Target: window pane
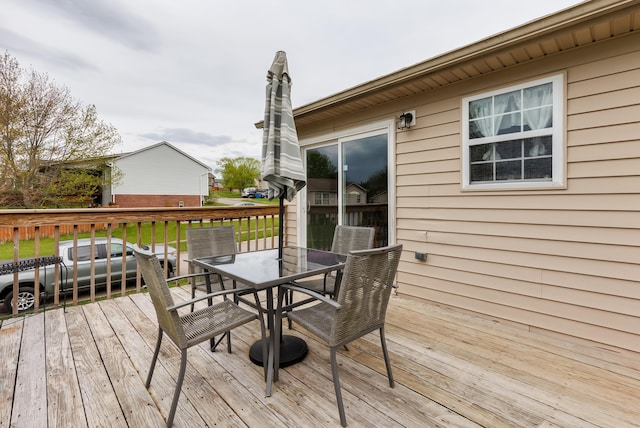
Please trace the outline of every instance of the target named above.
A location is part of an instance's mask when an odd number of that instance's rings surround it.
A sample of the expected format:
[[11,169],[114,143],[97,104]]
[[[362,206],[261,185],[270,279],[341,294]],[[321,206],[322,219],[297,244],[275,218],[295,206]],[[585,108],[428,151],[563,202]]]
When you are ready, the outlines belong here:
[[524,89],[523,94],[523,107],[527,109],[535,107],[548,106],[552,105],[552,83],[547,83],[545,84],[536,86]]
[[111,246],[111,257],[122,257],[122,244],[116,243],[112,243]]
[[550,136],[543,137],[524,139],[524,152],[526,157],[531,157],[548,156],[552,155],[552,140]]
[[496,117],[496,130],[495,134],[500,135],[512,133],[521,132],[521,115],[520,111],[515,113],[511,113],[499,116]]
[[479,100],[473,101],[469,103],[469,118],[470,120],[479,118],[488,117],[492,116],[491,101],[491,97],[487,97]]
[[512,161],[500,162],[496,163],[496,180],[519,180],[522,178],[521,169],[521,161]]
[[342,217],[342,224],[356,226],[375,227],[376,233],[375,242],[379,245],[387,245],[388,239],[388,176],[387,133],[373,136],[346,141],[342,143],[342,159],[343,165],[341,169],[343,174],[342,187],[343,196]]
[[537,129],[542,129],[549,128],[553,126],[552,107],[543,107],[524,111],[524,129],[525,131]]
[[306,150],[307,174],[307,196],[309,203],[307,217],[307,247],[326,250],[330,249],[335,226],[338,221],[338,144]]
[[521,93],[519,90],[495,96],[495,113],[498,114],[503,113],[521,111]]
[[492,128],[492,118],[484,118],[475,120],[469,123],[469,135],[471,139],[485,137],[494,135]]
[[470,170],[470,181],[472,182],[493,181],[493,163],[484,163],[478,164],[471,165]]
[[552,160],[549,156],[548,158],[527,159],[524,162],[525,179],[539,179],[552,180]]
[[522,145],[521,140],[513,140],[515,141],[510,141],[498,143],[496,147],[498,154],[497,159],[501,159],[503,160],[507,159],[522,158]]
[[476,162],[481,161],[492,160],[494,156],[493,150],[494,144],[490,143],[491,144],[483,144],[472,146],[470,148],[470,158],[471,162]]

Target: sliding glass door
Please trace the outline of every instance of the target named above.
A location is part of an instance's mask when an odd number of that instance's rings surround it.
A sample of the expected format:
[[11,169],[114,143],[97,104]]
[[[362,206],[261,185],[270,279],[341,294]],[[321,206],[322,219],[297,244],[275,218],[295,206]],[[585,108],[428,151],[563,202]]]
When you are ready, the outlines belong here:
[[376,228],[375,246],[384,246],[389,242],[388,235],[389,157],[388,132],[366,134],[348,138],[306,149],[307,186],[306,191],[306,226],[307,248],[330,249],[335,226],[339,224],[355,226],[367,226]]

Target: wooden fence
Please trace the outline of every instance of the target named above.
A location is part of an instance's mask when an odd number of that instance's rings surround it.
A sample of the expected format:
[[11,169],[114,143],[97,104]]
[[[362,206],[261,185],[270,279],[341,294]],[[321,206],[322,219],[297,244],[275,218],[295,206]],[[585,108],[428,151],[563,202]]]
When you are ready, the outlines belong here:
[[[36,235],[36,226],[22,226],[17,228],[18,230],[20,240],[24,240],[35,239]],[[2,227],[0,230],[0,244],[3,244],[9,241],[14,241],[15,231],[13,227]],[[38,226],[39,238],[54,238],[56,226],[54,225],[44,225],[42,226]],[[74,225],[70,224],[59,225],[59,233],[62,235],[74,233]],[[77,227],[78,232],[82,233],[91,231],[91,224],[78,224]],[[106,230],[109,224],[96,224],[94,230]]]

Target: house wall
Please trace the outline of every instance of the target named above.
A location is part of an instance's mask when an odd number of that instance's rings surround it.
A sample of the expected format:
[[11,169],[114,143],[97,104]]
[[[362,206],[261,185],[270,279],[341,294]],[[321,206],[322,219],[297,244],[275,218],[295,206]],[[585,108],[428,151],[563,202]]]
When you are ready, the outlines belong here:
[[[141,206],[142,199],[135,201],[136,205],[131,205],[127,202],[117,202],[132,199],[127,196],[144,195],[145,200],[154,200],[153,196],[162,201],[161,206],[178,206],[177,200],[185,201],[185,206],[200,206],[200,195],[207,194],[208,184],[208,171],[205,167],[167,145],[161,144],[153,147],[116,160],[114,165],[123,173],[123,177],[118,184],[114,185],[112,193],[116,202],[122,206]],[[172,195],[171,202],[165,196]],[[187,200],[192,201],[187,205]]]
[[[589,47],[549,56],[539,61],[511,68],[349,116],[297,128],[301,140],[396,117],[401,111],[416,109],[417,126],[396,134],[396,237],[405,248],[397,277],[401,293],[519,324],[530,329],[565,334],[640,352],[640,34],[636,33]],[[564,72],[566,87],[566,189],[508,191],[461,191],[461,101],[463,97]],[[415,261],[413,252],[427,252],[427,262]]]

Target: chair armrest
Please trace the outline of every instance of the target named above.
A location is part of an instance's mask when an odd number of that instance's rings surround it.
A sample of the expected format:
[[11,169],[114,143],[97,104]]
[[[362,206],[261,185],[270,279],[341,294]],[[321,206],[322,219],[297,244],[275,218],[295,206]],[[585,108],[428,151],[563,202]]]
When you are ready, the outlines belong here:
[[217,291],[186,301],[167,307],[167,310],[174,311],[178,309],[183,307],[192,305],[192,304],[206,299],[210,299],[214,297],[221,296],[229,294],[233,294],[241,292],[247,292],[247,290],[239,289],[229,289]]
[[183,279],[186,279],[194,277],[203,276],[207,276],[213,274],[212,272],[203,272],[205,273],[200,272],[202,273],[197,273],[189,274],[167,278],[167,282],[170,282],[179,281]]
[[302,293],[314,298],[316,300],[318,300],[328,304],[336,309],[340,309],[341,305],[336,301],[318,293],[314,291],[289,283],[287,284],[283,284],[281,287],[285,289]]

